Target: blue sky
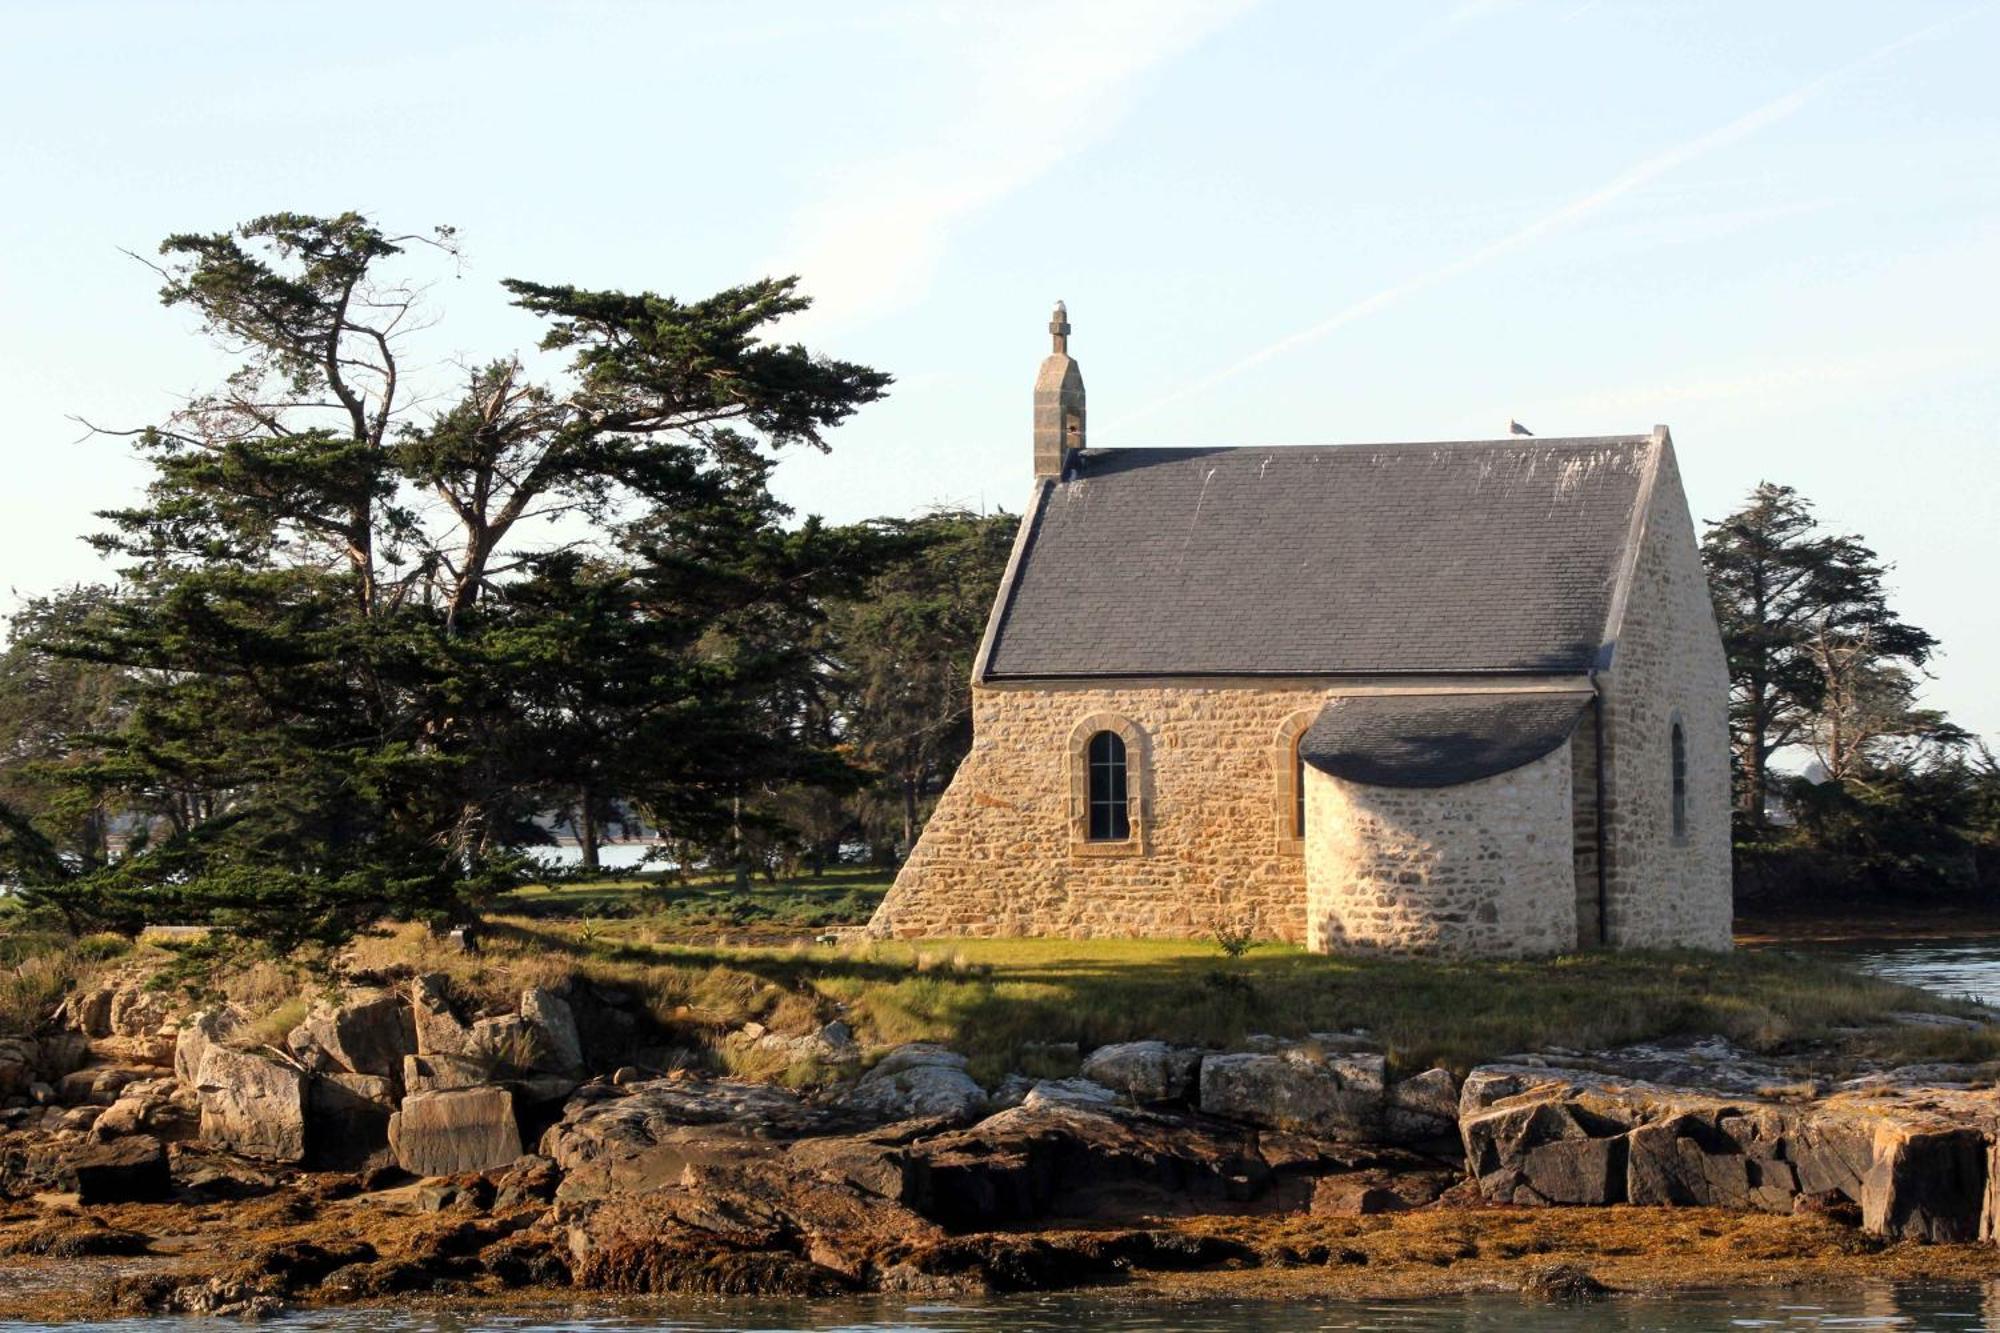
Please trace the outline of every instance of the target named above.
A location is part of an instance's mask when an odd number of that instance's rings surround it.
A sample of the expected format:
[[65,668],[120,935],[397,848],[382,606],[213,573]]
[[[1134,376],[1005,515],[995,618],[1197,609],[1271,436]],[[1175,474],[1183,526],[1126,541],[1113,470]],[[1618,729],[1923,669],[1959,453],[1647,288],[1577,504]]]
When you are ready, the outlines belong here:
[[844,520],[947,503],[1020,509],[1029,481],[1028,396],[1052,299],[1068,301],[1097,444],[1294,443],[1494,436],[1515,416],[1542,434],[1626,433],[1671,424],[1698,519],[1721,516],[1760,478],[1792,484],[1893,561],[1899,605],[1946,642],[1929,697],[1990,737],[2000,737],[2000,628],[1992,548],[2000,446],[2000,7],[1992,3],[1493,3],[715,4],[117,4],[0,4],[0,109],[9,130],[0,179],[0,390],[11,409],[0,447],[0,591],[40,592],[105,573],[77,536],[143,480],[117,441],[81,440],[72,413],[115,425],[156,419],[221,364],[121,249],[148,252],[168,231],[217,229],[262,211],[364,209],[398,230],[456,224],[468,261],[435,285],[434,361],[527,348],[537,331],[498,295],[502,276],[698,294],[764,273],[798,271],[821,301],[797,335],[898,375],[895,394],[837,434],[831,455],[788,458],[778,488],[797,508]]

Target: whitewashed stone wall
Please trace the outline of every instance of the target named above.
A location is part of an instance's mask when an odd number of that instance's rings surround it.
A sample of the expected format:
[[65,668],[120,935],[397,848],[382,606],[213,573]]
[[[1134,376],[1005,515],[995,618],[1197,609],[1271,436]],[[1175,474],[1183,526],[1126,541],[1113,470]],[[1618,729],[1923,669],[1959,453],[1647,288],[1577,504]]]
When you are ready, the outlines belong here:
[[1566,746],[1526,765],[1485,779],[1443,788],[1387,788],[1354,783],[1307,768],[1307,944],[1318,951],[1475,956],[1520,956],[1568,951],[1577,938],[1576,874],[1572,856],[1571,752]]
[[[1732,911],[1727,668],[1672,447],[1663,443],[1649,504],[1644,535],[1609,671],[1601,677],[1605,725],[1608,931],[1611,944],[1627,947],[1684,946],[1726,950],[1731,944]],[[1687,833],[1673,835],[1671,731],[1676,717],[1682,722],[1687,754]]]

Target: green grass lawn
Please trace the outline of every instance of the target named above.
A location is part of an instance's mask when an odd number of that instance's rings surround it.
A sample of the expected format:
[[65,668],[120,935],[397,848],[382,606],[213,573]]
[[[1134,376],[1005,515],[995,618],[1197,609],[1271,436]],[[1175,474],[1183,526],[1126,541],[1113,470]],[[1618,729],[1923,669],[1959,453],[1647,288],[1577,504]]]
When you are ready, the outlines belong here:
[[536,918],[613,919],[644,917],[659,925],[697,931],[746,927],[763,928],[760,933],[809,933],[831,926],[865,924],[893,880],[894,870],[875,867],[835,867],[820,875],[753,881],[750,893],[740,893],[728,876],[695,876],[684,882],[667,873],[523,887],[503,897],[496,907],[499,912]]

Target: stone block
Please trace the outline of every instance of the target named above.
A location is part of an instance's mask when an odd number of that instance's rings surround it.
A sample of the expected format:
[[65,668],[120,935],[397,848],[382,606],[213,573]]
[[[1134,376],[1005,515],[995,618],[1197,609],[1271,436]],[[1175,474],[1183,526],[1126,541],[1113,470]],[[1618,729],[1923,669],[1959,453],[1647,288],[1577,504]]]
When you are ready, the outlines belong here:
[[1878,1129],[1873,1162],[1862,1189],[1863,1226],[1873,1234],[1936,1243],[1971,1241],[1980,1237],[1988,1190],[1987,1171],[1989,1148],[1985,1135],[1973,1129],[1912,1130],[1886,1125]]
[[403,1057],[417,1050],[415,1026],[410,1007],[392,991],[363,991],[344,994],[338,1002],[318,1004],[288,1039],[288,1045],[303,1058],[311,1049],[323,1052],[337,1070],[394,1079],[400,1077]]
[[512,1094],[499,1087],[409,1094],[389,1122],[387,1138],[401,1168],[421,1177],[486,1171],[508,1166],[523,1154]]
[[195,1083],[200,1099],[200,1136],[204,1142],[242,1155],[288,1162],[302,1162],[306,1153],[306,1075],[298,1069],[267,1058],[213,1044],[203,1052]]
[[[1626,1139],[1622,1138],[1569,1139],[1537,1145],[1523,1155],[1520,1170],[1524,1185],[1544,1202],[1565,1205],[1601,1205],[1623,1202],[1626,1188]],[[1517,1190],[1514,1202],[1523,1202]]]
[[153,1202],[164,1198],[172,1187],[167,1154],[159,1139],[135,1133],[111,1142],[82,1145],[65,1153],[65,1174],[72,1177],[79,1204],[86,1207],[129,1202]]
[[1339,1139],[1368,1140],[1379,1132],[1385,1093],[1384,1062],[1380,1055],[1322,1053],[1302,1047],[1275,1054],[1247,1053],[1207,1056],[1201,1063],[1199,1079],[1200,1110],[1210,1115],[1254,1125]]
[[1082,1075],[1139,1103],[1177,1102],[1188,1099],[1195,1091],[1202,1054],[1199,1050],[1172,1046],[1163,1041],[1151,1040],[1108,1045],[1097,1048],[1082,1062]]

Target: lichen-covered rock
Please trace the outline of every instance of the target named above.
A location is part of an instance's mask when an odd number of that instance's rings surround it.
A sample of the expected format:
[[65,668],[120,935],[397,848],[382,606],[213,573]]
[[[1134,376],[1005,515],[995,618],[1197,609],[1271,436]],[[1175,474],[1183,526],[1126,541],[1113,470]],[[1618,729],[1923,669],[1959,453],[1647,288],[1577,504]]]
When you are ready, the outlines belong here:
[[1459,1091],[1457,1082],[1447,1069],[1433,1068],[1391,1084],[1387,1091],[1383,1123],[1383,1138],[1392,1143],[1417,1143],[1454,1136],[1457,1132]]
[[452,1090],[483,1085],[491,1080],[493,1071],[485,1061],[463,1056],[431,1054],[405,1056],[401,1078],[406,1093]]
[[1119,1105],[1119,1096],[1113,1089],[1086,1078],[1041,1080],[1034,1083],[1024,1096],[1020,1105],[1028,1109],[1051,1107],[1072,1107],[1090,1110],[1109,1110]]
[[1367,1140],[1379,1134],[1385,1095],[1385,1059],[1379,1054],[1343,1052],[1329,1053],[1312,1046],[1296,1046],[1277,1053],[1243,1053],[1207,1056],[1200,1065],[1200,1108],[1206,1114],[1270,1128],[1299,1131],[1325,1137]]
[[202,1055],[194,1083],[200,1099],[200,1136],[205,1143],[247,1156],[290,1162],[302,1162],[306,1153],[306,1076],[301,1070],[265,1057],[218,1045],[209,1045]]
[[388,1123],[388,1141],[400,1167],[422,1177],[486,1171],[509,1165],[523,1154],[512,1094],[503,1088],[487,1087],[407,1095]]
[[824,1129],[826,1116],[783,1089],[736,1079],[658,1079],[618,1089],[586,1088],[566,1109],[562,1119],[544,1133],[539,1150],[565,1173],[560,1196],[568,1201],[650,1189],[672,1182],[690,1162],[715,1160],[734,1153],[737,1144],[792,1137]]
[[397,994],[384,990],[347,992],[336,1002],[318,1004],[287,1038],[288,1047],[302,1059],[323,1054],[331,1070],[396,1079],[401,1077],[403,1058],[416,1050],[415,1024],[410,1009]]
[[470,1029],[458,1017],[450,1004],[445,977],[427,974],[414,979],[409,986],[410,1011],[418,1055],[469,1056],[473,1054]]
[[1149,1040],[1108,1045],[1097,1048],[1082,1063],[1083,1076],[1116,1091],[1139,1103],[1179,1102],[1188,1099],[1195,1091],[1202,1052],[1193,1049],[1172,1046],[1163,1041]]
[[91,1134],[100,1139],[145,1132],[170,1140],[189,1137],[195,1132],[199,1109],[198,1094],[170,1079],[151,1079],[129,1083],[120,1089],[117,1098],[93,1124]]
[[167,992],[147,989],[143,985],[133,984],[118,988],[112,993],[107,1016],[107,1031],[98,1035],[132,1038],[152,1037],[173,1020],[174,1002]]
[[210,1046],[224,1041],[242,1025],[245,1015],[233,1005],[201,1010],[187,1018],[179,1027],[173,1058],[175,1077],[183,1084],[192,1086],[196,1083],[202,1057]]
[[943,1117],[958,1120],[969,1120],[986,1107],[985,1090],[965,1072],[966,1057],[927,1043],[913,1043],[894,1050],[861,1077],[843,1101],[854,1111],[887,1121],[926,1117]]
[[576,1075],[584,1069],[584,1055],[580,1036],[571,1006],[564,999],[544,988],[531,988],[523,992],[520,1001],[520,1014],[535,1038],[536,1054],[532,1067],[566,1075]]

